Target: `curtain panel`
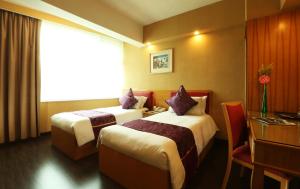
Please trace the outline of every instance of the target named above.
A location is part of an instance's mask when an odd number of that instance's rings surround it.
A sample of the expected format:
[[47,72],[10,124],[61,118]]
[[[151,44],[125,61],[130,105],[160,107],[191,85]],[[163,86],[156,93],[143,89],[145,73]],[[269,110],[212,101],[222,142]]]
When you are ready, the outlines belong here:
[[31,137],[37,137],[39,134],[39,129],[40,83],[39,47],[39,41],[40,21],[37,19],[6,11],[0,9],[0,143],[8,142]]
[[259,111],[261,106],[262,91],[263,87],[258,81],[258,71],[262,64],[266,65],[271,63],[273,67],[271,75],[271,80],[267,87],[268,110],[271,111],[297,112],[300,105],[300,9],[280,14],[248,21],[247,24],[247,100],[247,106],[249,110]]

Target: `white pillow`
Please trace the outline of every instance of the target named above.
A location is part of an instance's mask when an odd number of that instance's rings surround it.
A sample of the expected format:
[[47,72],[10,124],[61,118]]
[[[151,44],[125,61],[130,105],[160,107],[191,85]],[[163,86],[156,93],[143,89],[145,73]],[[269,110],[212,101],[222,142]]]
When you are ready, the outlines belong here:
[[[184,114],[187,115],[201,115],[205,114],[206,104],[206,102],[207,96],[199,97],[193,97],[192,95],[192,99],[193,99],[198,102],[198,104],[194,106]],[[168,110],[169,112],[174,113],[174,111],[171,106],[170,106]]]
[[139,101],[132,107],[135,109],[139,109],[143,108],[144,105],[147,100],[147,97],[143,96],[133,96]]
[[168,112],[173,113],[175,113],[172,107],[170,106],[169,105]]

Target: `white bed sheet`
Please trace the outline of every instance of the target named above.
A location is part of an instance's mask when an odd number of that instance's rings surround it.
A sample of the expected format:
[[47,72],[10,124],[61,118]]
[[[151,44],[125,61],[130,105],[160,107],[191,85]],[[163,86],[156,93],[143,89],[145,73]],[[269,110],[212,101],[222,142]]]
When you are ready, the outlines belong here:
[[[172,187],[175,189],[182,187],[185,177],[185,171],[178,152],[177,147],[175,142],[169,138],[149,133],[139,131],[125,127],[116,125],[107,127],[101,130],[99,137],[102,144],[136,159],[164,170],[168,170],[170,171]],[[194,136],[198,154],[199,155],[210,140],[215,134],[218,129],[213,119],[209,115],[205,114],[201,116],[194,116],[190,115],[178,116],[175,113],[167,112],[162,113],[144,118],[142,119],[146,120],[176,125],[188,128],[192,131]]]
[[[51,118],[51,121],[52,125],[60,128],[70,133],[75,135],[78,145],[79,146],[81,146],[95,139],[95,138],[92,127],[90,121],[88,117],[85,117],[74,114],[71,112],[64,112],[53,115]],[[123,110],[121,106],[115,106],[111,107],[103,108],[92,109],[96,111],[110,113],[114,115],[116,119],[117,124],[122,124],[129,121],[137,119],[142,118],[144,110],[146,109],[124,109]]]

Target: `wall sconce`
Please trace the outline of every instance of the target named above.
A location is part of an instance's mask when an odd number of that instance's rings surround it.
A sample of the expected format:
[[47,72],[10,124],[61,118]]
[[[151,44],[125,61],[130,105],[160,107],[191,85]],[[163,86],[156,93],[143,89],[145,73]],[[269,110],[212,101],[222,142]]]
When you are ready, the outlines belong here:
[[195,36],[200,35],[200,32],[198,31],[194,31],[194,33],[193,33]]

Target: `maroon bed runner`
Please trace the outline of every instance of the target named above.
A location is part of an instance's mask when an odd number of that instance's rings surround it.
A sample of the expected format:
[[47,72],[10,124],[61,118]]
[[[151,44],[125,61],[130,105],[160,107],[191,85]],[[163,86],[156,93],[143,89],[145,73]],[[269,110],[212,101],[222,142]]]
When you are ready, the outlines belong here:
[[139,119],[125,123],[123,126],[140,131],[146,132],[162,136],[167,137],[171,139],[176,143],[179,154],[184,167],[186,175],[185,180],[186,184],[194,174],[196,170],[197,166],[198,157],[197,150],[193,134],[191,130],[187,128],[179,126],[151,121]]
[[92,126],[93,127],[93,131],[96,138],[97,140],[100,131],[103,127],[116,124],[116,120],[114,115],[109,113],[101,112],[93,110],[81,110],[83,111],[78,111],[72,112],[73,114],[89,118]]

